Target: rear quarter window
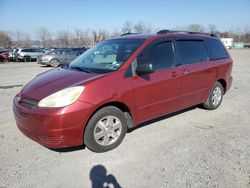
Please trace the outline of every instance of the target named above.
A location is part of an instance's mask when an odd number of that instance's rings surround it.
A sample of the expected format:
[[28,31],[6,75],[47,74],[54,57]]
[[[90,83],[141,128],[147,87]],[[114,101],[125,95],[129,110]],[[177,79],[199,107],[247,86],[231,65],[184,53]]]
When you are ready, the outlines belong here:
[[228,58],[228,55],[224,46],[220,40],[216,39],[207,39],[207,44],[209,49],[210,55],[210,59],[213,60],[225,59]]
[[180,62],[182,65],[195,63],[198,62],[208,61],[208,51],[204,41],[202,40],[191,40],[187,39],[189,40],[177,40],[176,43],[179,54]]

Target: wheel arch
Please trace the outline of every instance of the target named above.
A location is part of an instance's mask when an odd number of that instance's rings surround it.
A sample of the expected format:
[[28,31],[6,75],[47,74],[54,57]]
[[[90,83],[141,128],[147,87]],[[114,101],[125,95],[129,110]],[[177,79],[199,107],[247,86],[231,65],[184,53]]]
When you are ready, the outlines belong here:
[[118,101],[110,101],[112,102],[105,103],[101,105],[93,111],[86,122],[86,126],[85,124],[83,132],[85,132],[85,130],[87,126],[87,125],[94,114],[99,110],[103,108],[108,106],[112,106],[116,107],[121,110],[121,111],[125,113],[125,116],[127,120],[128,126],[127,128],[129,129],[133,127],[133,120],[132,122],[133,116],[130,109],[125,103]]
[[123,112],[125,113],[126,118],[128,122],[128,129],[132,128],[133,127],[132,122],[133,117],[132,113],[130,109],[125,103],[118,101],[113,101],[103,104],[96,109],[89,119],[99,110],[102,108],[109,106],[113,106],[118,108],[119,109]]
[[59,59],[54,57],[50,59],[49,62],[53,60],[56,60],[60,63]]
[[23,58],[24,62],[25,60],[25,58],[30,58],[30,61],[32,61],[32,57],[29,55],[25,55]]
[[222,85],[224,90],[224,95],[225,93],[227,88],[227,84],[225,80],[224,79],[220,79],[216,81],[218,82]]

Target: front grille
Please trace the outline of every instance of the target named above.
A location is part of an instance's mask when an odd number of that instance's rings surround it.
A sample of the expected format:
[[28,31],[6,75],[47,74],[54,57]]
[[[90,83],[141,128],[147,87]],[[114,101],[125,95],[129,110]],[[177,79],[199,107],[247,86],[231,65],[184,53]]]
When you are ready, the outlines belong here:
[[31,139],[41,144],[46,146],[50,146],[53,145],[54,147],[64,142],[65,139],[63,135],[57,136],[51,136],[39,135],[31,132],[19,126],[19,128],[23,134],[30,138]]
[[28,114],[23,112],[17,108],[16,109],[16,115],[20,116],[20,117],[28,119],[26,118],[28,118]]
[[63,143],[64,139],[63,135],[59,136],[52,136],[54,137],[49,136],[39,135],[38,138],[40,142],[46,145],[53,145],[55,146],[60,144]]

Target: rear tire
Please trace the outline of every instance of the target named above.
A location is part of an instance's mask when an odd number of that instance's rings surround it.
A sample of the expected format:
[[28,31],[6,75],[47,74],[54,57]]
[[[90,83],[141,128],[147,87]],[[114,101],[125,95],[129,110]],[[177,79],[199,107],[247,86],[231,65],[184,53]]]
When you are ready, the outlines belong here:
[[25,61],[23,62],[31,62],[31,57],[27,56],[26,57],[25,56],[23,60]]
[[121,143],[124,138],[127,131],[127,123],[126,118],[124,114],[121,110],[116,107],[112,106],[108,106],[103,108],[99,110],[92,116],[87,125],[84,134],[84,144],[91,150],[98,153],[103,152],[105,152],[113,149],[117,147]]
[[220,105],[223,99],[224,91],[224,89],[222,85],[220,84],[222,83],[216,82],[208,98],[205,103],[203,103],[204,108],[209,110],[213,110],[217,109]]

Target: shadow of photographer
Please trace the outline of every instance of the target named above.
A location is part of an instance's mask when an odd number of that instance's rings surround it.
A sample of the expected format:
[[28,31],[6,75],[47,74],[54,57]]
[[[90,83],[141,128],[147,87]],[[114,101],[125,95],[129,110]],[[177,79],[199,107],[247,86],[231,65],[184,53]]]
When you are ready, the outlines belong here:
[[90,174],[90,179],[92,183],[92,188],[121,188],[121,187],[114,176],[111,174],[107,174],[107,172],[106,168],[102,165],[96,165],[91,169]]

